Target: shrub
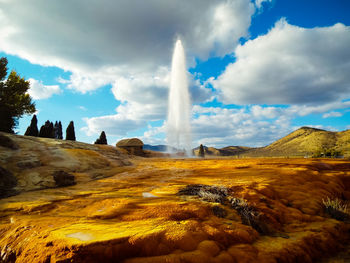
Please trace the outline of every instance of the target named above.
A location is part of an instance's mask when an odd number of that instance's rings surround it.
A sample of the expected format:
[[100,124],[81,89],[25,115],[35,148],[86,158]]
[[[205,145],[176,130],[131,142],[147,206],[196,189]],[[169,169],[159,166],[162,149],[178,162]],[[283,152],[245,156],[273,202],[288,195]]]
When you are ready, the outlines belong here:
[[201,199],[205,201],[212,202],[223,203],[223,196],[222,196],[218,194],[212,193],[208,191],[201,189],[198,193],[198,195]]
[[263,218],[263,214],[258,211],[253,207],[248,204],[243,198],[232,198],[230,201],[232,208],[236,210],[240,216],[243,224],[251,226],[253,228],[257,231],[262,234],[271,234],[272,231],[271,231],[269,226],[265,223]]
[[322,199],[322,202],[324,206],[325,212],[330,215],[334,219],[342,221],[349,220],[347,205],[337,198],[333,199],[330,199],[328,196],[326,200]]
[[178,194],[183,195],[195,195],[201,198],[202,200],[212,202],[218,202],[223,204],[225,201],[228,194],[228,191],[226,187],[220,186],[214,186],[199,184],[191,184],[193,185],[188,185],[184,188],[179,191]]

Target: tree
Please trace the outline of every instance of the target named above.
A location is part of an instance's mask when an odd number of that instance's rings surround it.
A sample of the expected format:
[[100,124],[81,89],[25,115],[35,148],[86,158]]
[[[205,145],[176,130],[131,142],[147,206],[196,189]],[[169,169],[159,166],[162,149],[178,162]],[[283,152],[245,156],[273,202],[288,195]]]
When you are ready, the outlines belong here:
[[204,157],[205,155],[204,148],[202,144],[201,144],[199,148],[199,151],[198,156],[200,157]]
[[96,140],[94,144],[102,144],[107,145],[107,141],[106,136],[104,131],[102,131],[100,137]]
[[54,127],[54,135],[55,137],[53,138],[59,139],[63,139],[62,126],[61,121],[57,122],[56,120]]
[[62,125],[60,120],[58,123],[58,135],[57,139],[63,139]]
[[35,136],[37,137],[39,133],[37,126],[37,118],[35,114],[34,115],[31,121],[30,125],[27,129],[24,135],[29,136]]
[[14,128],[18,125],[18,119],[24,114],[31,114],[36,111],[35,106],[30,96],[27,92],[30,87],[30,82],[19,76],[15,71],[11,71],[7,79],[5,80],[7,73],[8,67],[7,69],[8,60],[3,56],[0,60],[0,131],[12,133],[14,132]]
[[66,130],[66,140],[70,140],[74,141],[76,140],[74,128],[74,123],[75,122],[71,121],[68,126]]
[[41,126],[39,133],[39,137],[48,138],[55,138],[53,123],[48,120],[47,120],[44,125]]

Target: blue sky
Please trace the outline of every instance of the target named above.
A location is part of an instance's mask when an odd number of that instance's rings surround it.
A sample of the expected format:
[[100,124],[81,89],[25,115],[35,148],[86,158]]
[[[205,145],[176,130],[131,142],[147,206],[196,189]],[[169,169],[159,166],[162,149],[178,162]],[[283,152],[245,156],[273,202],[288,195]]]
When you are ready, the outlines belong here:
[[[74,121],[77,140],[90,143],[96,140],[102,130],[106,132],[109,144],[113,144],[121,138],[138,137],[148,144],[165,144],[165,127],[172,49],[177,36],[182,39],[186,50],[190,90],[193,106],[191,123],[193,134],[193,148],[201,143],[210,146],[223,147],[229,145],[264,146],[302,126],[310,126],[337,131],[350,129],[350,2],[346,0],[255,0],[209,0],[175,1],[153,0],[146,1],[78,0],[68,4],[64,1],[26,0],[0,0],[0,55],[8,58],[10,68],[31,81],[30,93],[36,103],[39,127],[47,120],[54,121],[61,120],[65,130],[70,120]],[[18,133],[23,134],[32,116],[25,116],[19,120]]]

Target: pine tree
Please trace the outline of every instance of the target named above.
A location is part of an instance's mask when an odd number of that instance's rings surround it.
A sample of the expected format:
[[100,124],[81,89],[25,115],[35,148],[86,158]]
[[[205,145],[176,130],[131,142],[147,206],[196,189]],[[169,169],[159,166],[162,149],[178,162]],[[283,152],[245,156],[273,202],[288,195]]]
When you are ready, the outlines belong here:
[[74,140],[76,140],[74,128],[74,123],[75,122],[71,121],[68,126],[66,130],[66,140],[76,141]]
[[62,132],[62,125],[60,121],[58,122],[56,121],[54,125],[54,134],[56,139],[63,139]]
[[32,118],[30,126],[29,125],[24,135],[29,136],[36,136],[36,138],[39,134],[39,132],[37,126],[37,118],[35,114],[34,114],[33,118]]
[[202,144],[201,144],[199,148],[199,151],[198,156],[200,157],[204,157],[205,155],[204,148]]
[[39,137],[48,138],[55,138],[54,128],[53,123],[48,120],[47,120],[44,125],[41,126],[39,133]]
[[60,120],[58,123],[58,137],[56,138],[60,139],[63,139],[62,125]]
[[100,137],[96,140],[94,144],[102,144],[107,145],[107,141],[106,136],[104,131],[102,131]]

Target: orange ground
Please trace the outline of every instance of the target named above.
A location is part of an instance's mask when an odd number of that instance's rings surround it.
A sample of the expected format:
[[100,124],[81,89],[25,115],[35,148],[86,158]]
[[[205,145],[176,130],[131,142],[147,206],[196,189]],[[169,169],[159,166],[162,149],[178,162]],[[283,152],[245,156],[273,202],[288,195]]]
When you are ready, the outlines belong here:
[[[328,197],[350,199],[350,162],[341,160],[283,159],[139,159],[135,161],[135,167],[108,178],[80,184],[70,187],[33,191],[0,200],[0,258],[6,262],[152,262],[310,262],[336,252],[347,238],[347,225],[324,214],[322,206],[322,199]],[[237,212],[227,206],[201,201],[196,197],[175,195],[179,190],[187,185],[196,183],[229,187],[236,197],[241,197],[265,215],[266,223],[275,231],[270,235],[261,235],[250,226],[243,225]],[[212,206],[219,206],[227,211],[226,218],[216,217],[212,211]]]

